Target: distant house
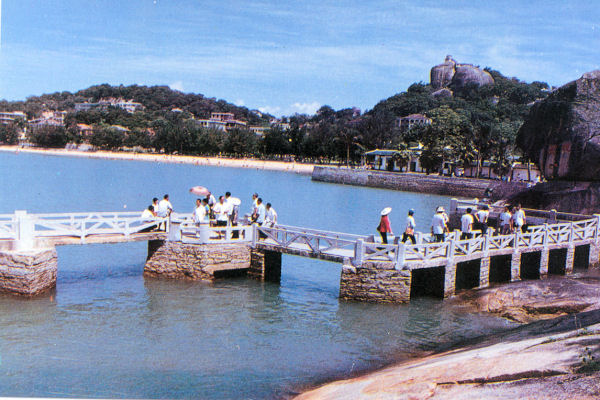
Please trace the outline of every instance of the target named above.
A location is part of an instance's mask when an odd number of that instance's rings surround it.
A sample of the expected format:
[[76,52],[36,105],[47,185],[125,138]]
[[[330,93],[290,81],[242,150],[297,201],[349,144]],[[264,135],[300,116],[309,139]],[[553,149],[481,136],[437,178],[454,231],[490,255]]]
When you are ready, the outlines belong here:
[[270,127],[260,126],[251,126],[247,128],[258,136],[264,136],[265,133],[270,130]]
[[44,126],[65,126],[64,120],[67,114],[67,111],[44,111],[39,119],[38,118],[28,121],[29,126],[33,128]]
[[242,129],[247,127],[247,123],[243,121],[236,120],[233,113],[227,113],[213,112],[209,119],[199,119],[195,122],[202,127],[216,129],[224,131],[235,128],[242,128]]
[[[420,160],[423,148],[422,144],[418,143],[408,149],[408,158],[407,162],[402,162],[398,156],[402,153],[397,150],[378,149],[370,151],[364,153],[364,162],[373,169],[394,172],[412,172],[423,173],[427,171],[422,166]],[[442,165],[442,173],[449,174],[453,172],[453,163],[449,161],[444,161]]]
[[[503,178],[509,181],[528,181],[528,176],[531,176],[531,182],[539,182],[541,179],[541,173],[535,164],[530,163],[528,168],[527,164],[518,163],[518,162],[513,163],[507,175],[503,177],[494,172],[493,165],[488,161],[484,161],[479,168],[479,177],[494,179],[501,179]],[[476,163],[472,163],[472,164],[464,168],[463,176],[468,177],[477,177],[477,167]]]
[[409,130],[416,126],[420,126],[429,125],[433,122],[431,119],[422,114],[412,114],[402,117],[396,118],[394,127],[404,132]]
[[18,121],[19,120],[26,121],[27,117],[25,113],[21,111],[14,111],[12,112],[0,112],[0,123],[3,124],[7,124]]
[[113,98],[103,99],[95,103],[86,102],[80,103],[75,103],[75,111],[87,111],[98,108],[99,109],[106,109],[111,106],[123,109],[129,113],[133,113],[144,109],[144,106],[140,103],[134,102],[131,100],[126,101],[121,98],[117,99]]
[[93,128],[91,125],[80,123],[81,124],[77,124],[77,129],[80,134],[85,137],[85,136],[89,136],[93,134]]

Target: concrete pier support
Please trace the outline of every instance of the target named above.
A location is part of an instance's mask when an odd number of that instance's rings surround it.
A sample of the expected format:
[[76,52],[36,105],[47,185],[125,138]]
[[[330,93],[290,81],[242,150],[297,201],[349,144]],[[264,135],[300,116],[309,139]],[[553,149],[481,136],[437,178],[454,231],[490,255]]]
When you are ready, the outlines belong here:
[[449,262],[445,267],[444,286],[444,298],[450,297],[454,295],[456,290],[456,276],[457,264],[453,262]]
[[600,266],[600,241],[594,241],[589,244],[589,268],[593,268],[598,269]]
[[479,284],[479,288],[485,288],[489,286],[490,278],[489,280],[490,274],[490,268],[491,260],[489,256],[488,254],[488,256],[481,259],[480,268]]
[[155,277],[164,277],[178,279],[209,280],[238,273],[246,273],[250,266],[250,250],[246,244],[191,244],[172,241],[157,240],[149,242],[149,249],[148,258],[144,270],[144,275]]
[[511,282],[517,281],[521,280],[520,274],[521,262],[521,253],[519,252],[514,252],[512,253],[511,262]]
[[267,250],[263,250],[251,249],[250,258],[250,267],[248,271],[248,277],[260,280],[262,281],[275,282],[279,283],[281,278],[281,271],[282,257],[281,253]]
[[358,266],[354,266],[349,262],[345,262],[342,268],[339,299],[373,302],[404,303],[410,301],[411,279],[411,274],[410,270],[396,270],[393,262],[373,262],[369,261]]
[[[565,275],[568,275],[573,273],[574,266],[575,250],[575,246],[571,245],[567,248],[567,253],[565,263]],[[590,255],[592,247],[590,244]]]
[[540,278],[545,278],[548,276],[549,256],[550,256],[548,248],[544,248],[541,252],[540,261],[540,271],[539,269]]
[[35,295],[43,292],[56,286],[57,266],[57,254],[55,248],[49,249],[40,249],[13,251],[0,251],[0,291],[22,295]]

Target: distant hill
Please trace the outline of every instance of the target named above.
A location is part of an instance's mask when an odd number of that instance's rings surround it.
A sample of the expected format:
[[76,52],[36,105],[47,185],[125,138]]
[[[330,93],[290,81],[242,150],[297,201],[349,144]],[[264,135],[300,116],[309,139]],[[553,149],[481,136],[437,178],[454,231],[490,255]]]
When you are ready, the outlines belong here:
[[[11,111],[17,110],[26,112],[29,119],[39,117],[43,111],[49,110],[74,112],[75,103],[92,102],[97,102],[103,99],[114,98],[120,98],[140,103],[145,107],[141,119],[151,120],[174,109],[180,109],[200,119],[209,118],[211,112],[222,112],[233,113],[237,119],[247,121],[249,125],[257,125],[268,122],[272,117],[271,115],[254,112],[245,107],[240,107],[222,100],[218,100],[214,98],[208,98],[201,94],[185,93],[173,90],[166,86],[140,86],[136,85],[124,86],[113,86],[106,84],[100,84],[73,93],[67,92],[59,92],[37,96],[32,96],[23,101],[8,102],[4,100],[0,102],[0,110]],[[127,120],[123,125],[127,126]]]

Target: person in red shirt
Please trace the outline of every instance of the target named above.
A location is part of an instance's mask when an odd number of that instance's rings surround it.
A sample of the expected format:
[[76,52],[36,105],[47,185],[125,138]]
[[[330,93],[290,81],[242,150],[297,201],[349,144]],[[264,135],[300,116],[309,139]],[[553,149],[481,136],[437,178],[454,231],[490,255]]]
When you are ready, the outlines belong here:
[[386,244],[388,243],[387,238],[388,233],[393,234],[389,220],[388,215],[392,209],[391,207],[385,207],[381,212],[381,219],[377,230],[380,234],[382,239],[382,243]]

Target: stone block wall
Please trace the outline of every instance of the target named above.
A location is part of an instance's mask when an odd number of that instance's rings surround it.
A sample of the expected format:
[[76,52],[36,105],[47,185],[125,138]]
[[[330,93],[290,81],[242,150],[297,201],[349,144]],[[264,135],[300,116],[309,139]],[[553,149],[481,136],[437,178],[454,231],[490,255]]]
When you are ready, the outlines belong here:
[[454,295],[456,291],[456,276],[457,264],[454,262],[449,262],[445,267],[444,290],[444,298],[450,297]]
[[546,247],[541,251],[540,266],[540,277],[547,277],[548,273],[549,263],[549,251]]
[[489,286],[490,266],[491,260],[489,256],[490,255],[487,256],[482,258],[480,264],[480,271],[479,288],[485,288]]
[[312,176],[312,180],[325,182],[384,188],[423,193],[427,193],[465,197],[483,197],[487,188],[492,188],[494,197],[506,198],[527,189],[527,184],[520,182],[507,182],[492,180],[440,176],[411,173],[397,173],[381,171],[326,167],[314,167]]
[[244,244],[192,244],[170,241],[154,241],[149,243],[149,255],[144,270],[145,276],[164,277],[178,279],[207,280],[213,280],[220,272],[240,270],[247,270],[250,266],[250,248]]
[[281,253],[273,251],[265,250],[251,249],[251,256],[250,267],[248,271],[248,277],[263,281],[276,282],[280,282],[282,257]]
[[517,281],[521,280],[520,275],[521,257],[521,253],[519,252],[513,252],[511,258],[511,282]]
[[390,262],[366,262],[361,265],[356,267],[348,264],[343,265],[340,282],[340,299],[373,302],[392,302],[401,303],[410,301],[411,273],[408,269],[400,271],[395,269],[395,264]]
[[23,295],[36,295],[56,286],[57,267],[57,254],[55,248],[50,249],[42,249],[27,251],[4,251],[0,252],[0,291]]
[[[567,249],[567,253],[565,263],[565,274],[568,275],[573,273],[574,266],[575,250],[575,246],[570,245]],[[591,253],[593,245],[591,243],[590,246],[590,253]]]
[[593,240],[590,244],[589,259],[589,268],[592,268],[596,269],[600,268],[600,242],[595,242]]

